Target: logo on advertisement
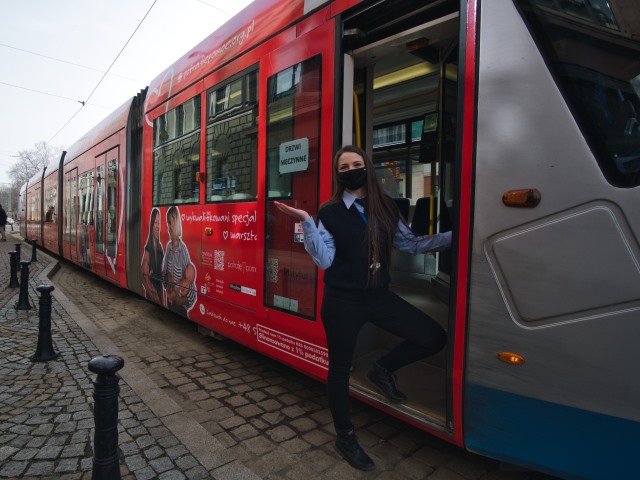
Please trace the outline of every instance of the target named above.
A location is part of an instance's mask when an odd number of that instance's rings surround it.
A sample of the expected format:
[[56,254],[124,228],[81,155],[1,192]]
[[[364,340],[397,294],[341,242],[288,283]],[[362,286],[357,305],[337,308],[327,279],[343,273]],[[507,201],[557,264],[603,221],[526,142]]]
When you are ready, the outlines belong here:
[[245,294],[253,296],[256,296],[257,293],[255,289],[239,285],[233,283],[229,283],[229,288],[232,290]]

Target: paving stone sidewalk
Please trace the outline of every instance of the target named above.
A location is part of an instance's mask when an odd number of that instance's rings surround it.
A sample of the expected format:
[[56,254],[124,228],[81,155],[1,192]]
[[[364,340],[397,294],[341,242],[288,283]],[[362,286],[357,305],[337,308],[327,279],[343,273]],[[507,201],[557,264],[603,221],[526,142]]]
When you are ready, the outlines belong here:
[[[0,350],[2,361],[0,365],[0,478],[45,478],[78,479],[91,478],[93,454],[93,375],[88,369],[88,360],[103,353],[92,342],[58,301],[52,301],[52,328],[54,349],[58,355],[56,359],[45,362],[31,361],[37,346],[39,316],[39,294],[35,289],[37,285],[53,283],[46,278],[56,263],[46,255],[36,252],[37,261],[30,264],[29,301],[33,308],[29,310],[16,310],[20,288],[7,289],[10,279],[9,254],[21,240],[8,234],[9,241],[0,243]],[[121,473],[122,479],[164,479],[211,478],[210,472],[195,458],[132,390],[128,383],[120,381],[119,442]],[[22,242],[21,260],[31,260],[32,247]]]
[[[362,443],[376,461],[377,469],[366,473],[353,469],[336,454],[333,447],[334,434],[323,385],[283,365],[230,341],[220,341],[198,334],[194,324],[73,266],[37,250],[37,262],[30,264],[29,298],[32,310],[15,310],[20,289],[9,289],[9,253],[21,239],[8,235],[9,242],[0,242],[0,470],[0,478],[91,479],[92,470],[94,421],[92,373],[88,370],[88,360],[102,354],[118,354],[126,362],[120,373],[118,444],[122,479],[222,479],[229,480],[280,479],[295,480],[315,477],[319,479],[470,480],[552,480],[546,475],[512,467],[459,449],[360,402],[353,401],[354,420]],[[32,362],[37,343],[39,294],[34,288],[45,283],[54,285],[51,320],[54,348],[59,356],[50,362]],[[22,242],[22,259],[31,259],[32,247]]]

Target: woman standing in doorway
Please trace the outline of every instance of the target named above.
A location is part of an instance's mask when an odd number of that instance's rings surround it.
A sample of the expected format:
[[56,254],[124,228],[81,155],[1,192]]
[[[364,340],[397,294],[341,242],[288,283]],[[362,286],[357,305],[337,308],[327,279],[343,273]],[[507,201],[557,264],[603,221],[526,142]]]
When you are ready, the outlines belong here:
[[402,219],[393,200],[382,192],[378,184],[373,164],[365,152],[356,146],[346,146],[338,151],[334,159],[334,194],[319,210],[317,226],[307,212],[278,202],[273,202],[280,211],[302,222],[305,239],[305,248],[319,268],[325,269],[321,316],[326,334],[329,359],[327,386],[330,407],[337,435],[336,450],[354,467],[363,470],[372,470],[375,464],[359,445],[350,417],[349,400],[349,377],[353,354],[360,329],[369,322],[404,339],[400,344],[376,361],[366,378],[393,402],[402,403],[407,398],[396,386],[393,373],[405,366],[434,354],[446,345],[446,333],[433,319],[389,290],[391,252],[393,247],[413,254],[445,250],[451,246],[451,232],[416,237]]

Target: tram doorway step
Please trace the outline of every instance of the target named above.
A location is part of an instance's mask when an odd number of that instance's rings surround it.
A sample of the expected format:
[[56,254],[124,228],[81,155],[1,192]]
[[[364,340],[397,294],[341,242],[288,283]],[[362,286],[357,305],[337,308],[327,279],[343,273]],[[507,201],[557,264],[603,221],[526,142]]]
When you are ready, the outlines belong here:
[[387,351],[377,349],[354,359],[350,380],[351,389],[359,394],[392,408],[426,424],[437,425],[441,428],[446,427],[446,377],[444,368],[423,361],[412,364],[398,371],[396,377],[397,388],[408,396],[408,401],[403,404],[395,404],[388,401],[379,390],[367,380],[366,374],[371,368],[374,362]]

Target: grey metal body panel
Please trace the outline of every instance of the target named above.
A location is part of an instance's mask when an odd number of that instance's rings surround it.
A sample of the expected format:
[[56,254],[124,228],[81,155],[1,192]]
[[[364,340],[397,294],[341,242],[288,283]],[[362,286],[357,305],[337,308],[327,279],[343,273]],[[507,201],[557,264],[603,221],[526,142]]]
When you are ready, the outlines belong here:
[[[640,364],[636,358],[636,343],[640,335],[640,188],[620,189],[607,183],[518,12],[510,0],[494,0],[482,3],[480,33],[475,197],[467,345],[466,382],[552,402],[640,422]],[[541,204],[531,209],[506,207],[501,201],[504,191],[532,187],[541,191]],[[500,362],[495,355],[502,350],[524,355],[526,363],[516,366]]]

